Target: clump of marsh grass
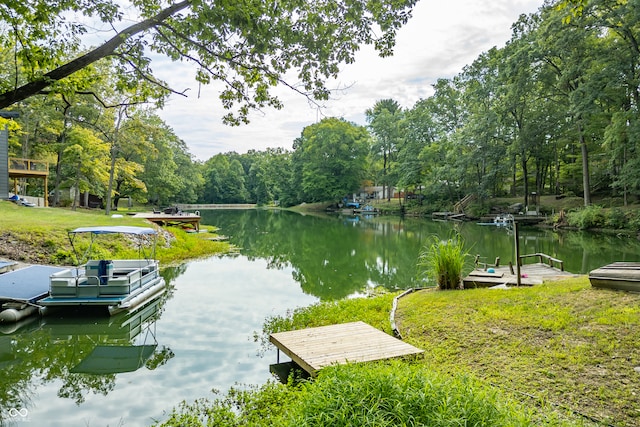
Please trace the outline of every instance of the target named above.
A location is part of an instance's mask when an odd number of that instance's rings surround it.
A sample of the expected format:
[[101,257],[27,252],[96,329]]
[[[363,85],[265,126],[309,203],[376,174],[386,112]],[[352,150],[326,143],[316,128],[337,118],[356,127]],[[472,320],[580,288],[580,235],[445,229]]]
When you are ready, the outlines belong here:
[[427,243],[419,256],[418,265],[422,274],[433,278],[440,289],[462,289],[462,273],[467,261],[469,254],[465,249],[464,241],[459,235],[455,234],[444,240],[434,235],[430,243]]

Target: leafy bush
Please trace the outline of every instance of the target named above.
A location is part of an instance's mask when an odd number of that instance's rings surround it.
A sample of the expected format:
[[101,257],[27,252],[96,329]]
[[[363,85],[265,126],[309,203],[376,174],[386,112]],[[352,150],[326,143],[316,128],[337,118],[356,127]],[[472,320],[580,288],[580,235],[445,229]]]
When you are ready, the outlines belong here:
[[595,205],[591,205],[576,211],[570,212],[567,215],[567,220],[569,225],[581,229],[600,228],[605,225],[605,217],[603,208]]
[[421,253],[417,264],[425,275],[433,277],[437,285],[442,289],[457,289],[461,288],[462,272],[469,254],[464,250],[464,243],[462,239],[459,235],[455,235],[444,241],[437,236],[433,236],[432,241]]
[[631,230],[636,231],[640,231],[640,211],[634,211],[629,214],[628,221],[628,225]]
[[485,216],[490,214],[490,207],[487,205],[483,203],[472,203],[466,208],[466,212],[469,216],[474,217],[478,217]]
[[607,213],[605,220],[605,224],[606,228],[615,229],[623,229],[627,227],[627,220],[624,211],[621,209],[617,207],[610,209]]
[[184,401],[171,411],[167,420],[160,424],[156,422],[153,426],[172,427],[203,427],[262,426],[282,425],[282,419],[298,389],[294,387],[272,382],[269,382],[259,387],[253,386],[243,389],[236,387],[230,389],[226,395],[219,395],[217,391],[213,391],[218,396],[214,399],[200,398],[191,403]]
[[70,250],[63,249],[59,249],[52,255],[52,260],[55,265],[71,265],[76,263],[75,254]]

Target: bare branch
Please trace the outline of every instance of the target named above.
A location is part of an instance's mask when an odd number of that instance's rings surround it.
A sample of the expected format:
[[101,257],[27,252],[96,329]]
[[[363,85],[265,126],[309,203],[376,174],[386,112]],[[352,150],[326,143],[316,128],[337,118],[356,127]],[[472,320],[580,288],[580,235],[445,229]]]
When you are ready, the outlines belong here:
[[168,92],[169,92],[186,97],[185,93],[188,89],[183,90],[185,91],[179,92],[168,86],[163,84],[159,81],[151,77],[146,73],[139,68],[135,63],[122,54],[114,54],[113,56],[118,57],[125,61],[135,70],[138,75],[147,81],[159,87]]

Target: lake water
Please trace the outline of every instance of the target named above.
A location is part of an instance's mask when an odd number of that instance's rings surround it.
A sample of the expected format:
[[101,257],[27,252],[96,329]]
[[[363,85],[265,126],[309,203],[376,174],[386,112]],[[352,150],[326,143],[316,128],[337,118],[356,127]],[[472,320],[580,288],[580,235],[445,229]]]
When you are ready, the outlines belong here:
[[[169,289],[163,297],[136,313],[109,318],[83,315],[34,318],[18,325],[0,325],[0,413],[3,425],[86,426],[150,425],[183,400],[212,397],[211,389],[225,391],[235,384],[261,384],[269,379],[268,366],[276,360],[275,348],[264,350],[253,340],[267,316],[284,315],[289,310],[319,301],[364,295],[373,288],[401,289],[425,285],[415,267],[421,247],[436,235],[446,239],[454,230],[462,235],[472,254],[479,254],[491,262],[499,255],[504,264],[513,259],[514,238],[506,229],[467,223],[457,224],[411,219],[300,215],[282,211],[249,210],[245,211],[202,211],[204,223],[220,227],[220,234],[228,235],[232,243],[240,248],[240,254],[192,261],[163,271]],[[640,261],[640,245],[636,239],[520,228],[521,254],[542,252],[563,260],[567,271],[582,273],[614,261]]]

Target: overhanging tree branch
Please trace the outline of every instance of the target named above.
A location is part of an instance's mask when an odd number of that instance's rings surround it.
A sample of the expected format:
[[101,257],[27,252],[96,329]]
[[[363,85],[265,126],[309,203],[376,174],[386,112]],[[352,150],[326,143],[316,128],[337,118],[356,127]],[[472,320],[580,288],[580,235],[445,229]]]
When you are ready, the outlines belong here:
[[60,80],[89,65],[114,53],[116,49],[133,36],[154,27],[159,23],[191,5],[191,0],[185,0],[167,8],[150,18],[135,24],[121,31],[102,45],[80,57],[73,60],[47,73],[41,78],[35,81],[30,82],[16,89],[0,94],[0,110],[21,101],[40,92],[52,83]]

